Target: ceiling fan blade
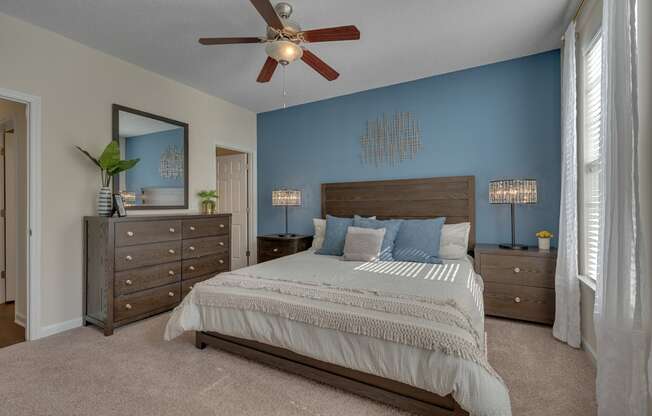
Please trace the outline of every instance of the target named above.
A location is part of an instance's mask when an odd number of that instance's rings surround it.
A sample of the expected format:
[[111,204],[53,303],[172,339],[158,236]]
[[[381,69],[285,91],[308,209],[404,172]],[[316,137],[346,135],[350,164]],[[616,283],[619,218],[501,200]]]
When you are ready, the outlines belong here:
[[329,81],[333,81],[339,77],[339,73],[337,72],[314,54],[307,49],[303,49],[303,54],[301,59],[307,64]]
[[278,30],[282,30],[284,26],[280,18],[272,5],[269,0],[249,0],[269,26]]
[[347,26],[342,26],[329,28],[325,28],[305,31],[301,33],[304,40],[308,42],[322,42],[335,41],[356,40],[360,39],[360,33],[356,26],[352,25]]
[[278,62],[272,58],[268,57],[263,66],[261,70],[257,79],[257,82],[262,83],[268,82],[270,81],[275,70],[278,64]]
[[212,45],[235,44],[260,43],[264,41],[257,37],[220,37],[218,38],[200,38],[199,43],[203,45]]

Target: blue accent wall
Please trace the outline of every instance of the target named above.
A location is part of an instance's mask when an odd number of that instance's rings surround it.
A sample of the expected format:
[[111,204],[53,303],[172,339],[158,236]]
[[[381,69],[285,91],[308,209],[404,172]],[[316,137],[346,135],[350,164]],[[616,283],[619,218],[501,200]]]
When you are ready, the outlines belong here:
[[125,138],[125,159],[131,159],[140,158],[140,161],[131,169],[126,172],[126,190],[137,193],[135,194],[140,196],[142,187],[184,187],[184,178],[164,178],[160,176],[160,162],[162,153],[171,145],[175,145],[180,151],[184,152],[184,132],[183,128],[175,128],[170,130],[138,136],[134,136]]
[[[258,233],[263,234],[283,232],[284,209],[271,206],[271,192],[275,188],[284,186],[303,190],[304,206],[289,209],[289,232],[313,233],[312,217],[320,217],[320,184],[329,182],[467,175],[476,177],[476,236],[478,242],[495,243],[511,240],[509,205],[489,205],[488,198],[488,181],[501,178],[533,178],[538,180],[539,204],[517,206],[517,238],[521,243],[536,244],[535,232],[543,228],[557,234],[560,196],[560,53],[556,50],[544,53],[307,104],[259,114],[257,118],[258,142]],[[414,160],[405,161],[395,167],[374,167],[361,164],[359,138],[364,133],[367,120],[373,120],[385,113],[390,116],[396,111],[411,112],[420,123],[423,148]]]

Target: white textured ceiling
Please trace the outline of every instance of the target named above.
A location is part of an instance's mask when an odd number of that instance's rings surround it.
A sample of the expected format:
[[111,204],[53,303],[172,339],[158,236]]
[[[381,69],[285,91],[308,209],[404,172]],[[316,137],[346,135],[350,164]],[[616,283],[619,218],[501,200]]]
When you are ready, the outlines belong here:
[[[341,74],[337,80],[328,82],[300,61],[288,66],[286,76],[289,106],[402,82],[559,48],[563,22],[567,19],[573,0],[289,0],[294,8],[293,18],[306,29],[354,24],[361,30],[361,40],[307,45],[310,49]],[[270,84],[260,84],[254,81],[266,57],[263,44],[202,46],[196,42],[199,36],[264,35],[265,23],[248,0],[0,0],[0,11],[43,27],[256,112],[282,108],[282,73],[280,66]]]

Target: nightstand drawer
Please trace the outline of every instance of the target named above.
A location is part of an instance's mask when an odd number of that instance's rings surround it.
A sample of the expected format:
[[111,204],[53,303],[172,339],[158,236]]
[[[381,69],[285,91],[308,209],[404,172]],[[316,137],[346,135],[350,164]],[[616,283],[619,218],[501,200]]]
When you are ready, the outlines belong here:
[[312,236],[298,235],[293,235],[285,237],[277,235],[269,235],[267,236],[260,236],[257,238],[258,242],[258,263],[276,259],[282,257],[294,254],[308,249],[312,242]]
[[491,282],[509,284],[513,284],[536,287],[554,289],[554,279],[556,263],[556,258],[518,256],[510,255],[480,254],[480,262],[482,271],[481,276],[485,282]]
[[485,313],[491,315],[545,323],[549,324],[554,322],[555,310],[555,291],[551,289],[487,282],[486,281],[484,291]]
[[294,244],[289,244],[282,242],[271,240],[259,240],[259,256],[263,256],[267,258],[276,258],[281,257],[295,253],[296,251]]

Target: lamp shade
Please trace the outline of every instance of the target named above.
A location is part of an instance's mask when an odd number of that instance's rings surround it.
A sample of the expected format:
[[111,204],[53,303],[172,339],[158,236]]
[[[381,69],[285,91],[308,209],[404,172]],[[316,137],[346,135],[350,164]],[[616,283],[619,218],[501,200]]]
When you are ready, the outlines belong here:
[[281,189],[283,190],[276,190],[272,191],[272,206],[301,206],[301,191],[295,190]]
[[489,188],[489,202],[492,204],[532,204],[537,203],[537,182],[533,179],[506,179],[490,181]]
[[284,40],[275,40],[277,41],[268,42],[266,46],[266,53],[272,58],[284,65],[291,63],[296,60],[301,58],[303,54],[303,51],[300,46],[290,41]]

